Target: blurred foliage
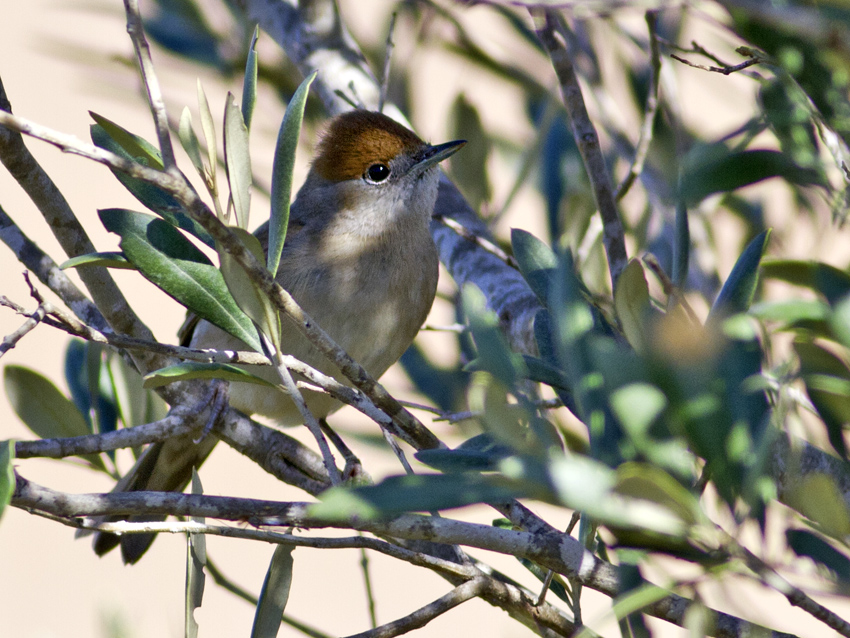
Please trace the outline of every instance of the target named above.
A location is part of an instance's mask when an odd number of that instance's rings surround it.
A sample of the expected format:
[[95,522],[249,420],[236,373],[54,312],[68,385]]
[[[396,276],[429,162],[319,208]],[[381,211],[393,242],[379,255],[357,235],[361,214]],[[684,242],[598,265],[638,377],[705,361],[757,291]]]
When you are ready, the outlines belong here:
[[[502,244],[508,246],[540,304],[534,327],[537,353],[512,353],[481,292],[472,286],[456,292],[456,311],[466,330],[455,337],[461,356],[449,367],[416,345],[401,359],[411,381],[445,418],[466,408],[456,448],[421,451],[415,456],[435,473],[388,477],[376,485],[332,489],[313,512],[326,516],[383,516],[408,511],[433,511],[512,498],[528,498],[579,511],[601,531],[588,537],[588,546],[615,551],[624,567],[622,614],[631,615],[657,593],[645,588],[640,566],[658,552],[703,567],[697,582],[748,571],[729,557],[740,554],[736,533],[749,524],[764,532],[770,505],[780,492],[772,462],[775,445],[802,433],[847,460],[846,428],[850,420],[850,255],[825,255],[817,243],[803,259],[783,256],[801,226],[820,241],[846,232],[850,147],[850,11],[844,2],[720,2],[700,2],[722,17],[707,27],[703,12],[681,5],[659,14],[660,108],[648,128],[652,136],[642,173],[620,205],[632,259],[613,292],[609,285],[591,185],[565,113],[539,73],[546,61],[523,12],[499,6],[467,8],[446,3],[398,2],[398,39],[416,39],[415,57],[437,53],[520,95],[521,139],[492,124],[487,98],[467,89],[451,97],[445,129],[471,143],[452,164],[452,176]],[[231,297],[218,271],[184,233],[209,241],[168,194],[118,174],[123,184],[159,218],[119,209],[100,212],[105,226],[120,235],[122,252],[89,256],[91,262],[136,269],[186,306],[258,347],[254,325]],[[646,116],[652,73],[648,35],[626,10],[581,17],[564,12],[563,29],[613,176],[625,175],[641,142],[631,124]],[[42,376],[8,365],[4,379],[18,414],[40,437],[100,432],[153,419],[153,400],[113,354],[74,341],[68,351],[69,400]],[[784,520],[786,553],[772,556],[779,568],[799,555],[817,565],[824,590],[843,591],[850,579],[850,512],[832,477],[817,475],[796,481],[784,500],[797,510]],[[207,25],[207,4],[189,0],[157,0],[158,13],[146,25],[159,47],[228,75],[243,66],[252,28],[225,2],[236,27],[226,40]],[[739,71],[726,97],[738,118],[726,131],[710,135],[683,113],[698,106],[677,84],[677,76],[701,74],[717,88],[742,60],[753,64]],[[97,145],[155,166],[162,161],[153,146],[99,115],[91,133]],[[515,194],[530,191],[539,208],[521,212],[547,231],[542,238],[515,228],[508,239],[502,215],[516,212]],[[497,58],[474,26],[474,16],[486,13],[519,55]],[[389,96],[416,116],[415,81],[396,59]],[[291,71],[269,70],[260,59],[258,79],[289,100],[298,86]],[[361,43],[375,69],[382,60],[383,36]],[[698,634],[707,624],[704,607],[694,604],[687,623]],[[711,34],[709,42],[683,43],[681,34],[692,27]],[[668,57],[672,54],[728,73],[689,67]],[[727,537],[718,533],[718,509],[728,515]],[[514,179],[498,184],[495,167],[507,168]],[[632,632],[647,634],[639,616],[630,616]],[[90,465],[106,470],[104,457],[85,457]],[[565,408],[556,410],[542,397],[556,397]],[[210,297],[226,316],[210,315]],[[778,294],[763,281],[787,283]],[[37,406],[26,398],[36,392],[45,399]],[[616,72],[600,61],[605,56],[616,62]]]

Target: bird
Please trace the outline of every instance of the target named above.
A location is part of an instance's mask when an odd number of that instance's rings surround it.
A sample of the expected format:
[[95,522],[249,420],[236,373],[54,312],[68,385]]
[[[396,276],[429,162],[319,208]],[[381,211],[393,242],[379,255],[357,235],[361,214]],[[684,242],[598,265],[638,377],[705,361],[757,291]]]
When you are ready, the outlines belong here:
[[[459,150],[467,142],[458,140],[436,145],[427,144],[412,131],[382,113],[357,108],[332,118],[320,139],[307,176],[291,206],[287,233],[276,280],[335,341],[374,378],[380,377],[410,346],[426,318],[435,297],[438,277],[438,253],[429,230],[439,185],[438,164]],[[216,441],[212,435],[195,444],[188,435],[150,446],[114,489],[121,491],[147,490],[182,491],[191,477],[191,470],[207,457]],[[303,422],[293,401],[278,389],[248,383],[230,382],[229,405],[247,415],[261,415],[284,427]],[[281,318],[281,350],[346,383],[345,377],[285,316]],[[94,541],[95,552],[102,556],[120,542],[124,563],[137,563],[153,541],[154,534],[113,535],[99,532]],[[250,349],[246,344],[206,321],[197,321],[189,342],[192,347],[231,350]],[[324,393],[305,391],[305,401],[316,418],[324,418],[342,405]],[[267,221],[253,233],[267,252],[269,227]],[[251,372],[276,382],[275,372],[266,366],[253,366]],[[156,517],[132,520],[162,520]]]

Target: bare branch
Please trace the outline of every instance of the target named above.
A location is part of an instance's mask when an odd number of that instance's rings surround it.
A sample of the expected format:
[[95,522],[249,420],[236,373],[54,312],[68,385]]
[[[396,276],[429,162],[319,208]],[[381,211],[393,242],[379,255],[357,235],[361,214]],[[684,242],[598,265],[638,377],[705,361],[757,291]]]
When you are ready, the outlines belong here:
[[16,346],[19,341],[36,327],[43,319],[45,315],[45,308],[40,304],[24,323],[15,331],[5,336],[0,344],[0,358],[7,352]]
[[657,24],[658,16],[657,11],[648,11],[645,16],[647,25],[650,50],[650,83],[644,110],[644,116],[641,124],[639,138],[632,163],[626,176],[616,191],[616,200],[620,201],[627,193],[636,179],[642,173],[652,139],[655,120],[659,105],[659,95],[661,64],[660,48],[657,36]]
[[147,94],[157,134],[165,172],[178,173],[171,138],[167,115],[162,95],[156,76],[151,57],[150,49],[145,36],[141,18],[139,12],[138,0],[123,0],[127,19],[127,31],[134,45],[143,82]]
[[575,139],[592,185],[595,199],[603,224],[603,242],[607,254],[613,290],[628,260],[623,229],[616,203],[611,180],[595,128],[588,115],[580,87],[570,55],[563,38],[558,31],[558,20],[553,10],[530,9],[538,37],[549,55],[561,86],[561,91]]
[[[19,125],[25,122],[11,114],[11,106],[0,80],[0,160],[37,206],[56,237],[69,257],[95,252],[93,244],[62,194],[25,146],[20,133],[32,134]],[[97,306],[115,331],[151,340],[154,336],[135,314],[105,268],[94,267],[79,274]],[[162,366],[149,361],[143,361],[141,367],[147,369]],[[73,140],[72,136],[63,136]]]
[[392,638],[422,627],[432,620],[449,611],[460,604],[480,595],[487,588],[485,579],[475,578],[460,585],[447,594],[404,617],[371,630],[352,635],[348,638]]
[[98,308],[87,298],[58,266],[55,261],[25,235],[0,205],[0,238],[12,251],[23,265],[37,276],[39,280],[58,296],[76,315],[88,324],[96,326],[101,330],[108,330],[108,324]]
[[[309,503],[264,501],[252,499],[183,494],[170,492],[121,492],[106,494],[68,494],[41,487],[16,474],[16,487],[11,504],[16,507],[34,510],[65,518],[135,514],[198,516],[228,520],[248,521],[252,524],[305,528],[340,528],[371,532],[381,536],[469,546],[525,558],[612,597],[619,593],[619,580],[616,567],[602,561],[586,550],[578,540],[561,533],[517,531],[448,519],[409,514],[382,521],[355,519],[328,521],[311,516]],[[770,636],[789,636],[761,628],[728,614],[716,612],[716,636],[727,638],[750,635],[756,630]],[[647,613],[680,625],[684,622],[684,614],[690,601],[674,593],[645,609]],[[138,531],[169,531],[163,528],[145,528]],[[529,597],[528,604],[536,610],[542,609],[533,606],[533,597]]]

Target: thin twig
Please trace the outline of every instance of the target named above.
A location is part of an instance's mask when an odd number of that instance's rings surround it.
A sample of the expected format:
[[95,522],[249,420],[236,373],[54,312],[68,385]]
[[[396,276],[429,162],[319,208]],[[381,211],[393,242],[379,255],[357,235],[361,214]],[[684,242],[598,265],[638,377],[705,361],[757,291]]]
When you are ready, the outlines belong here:
[[589,118],[573,63],[564,38],[558,30],[561,26],[555,12],[541,8],[530,8],[538,37],[548,53],[560,83],[561,91],[576,142],[593,188],[594,198],[603,223],[603,243],[606,249],[613,290],[628,260],[623,229],[620,219],[609,173],[594,125]]
[[422,627],[434,619],[466,601],[478,596],[484,591],[487,582],[483,579],[477,578],[466,582],[458,586],[450,592],[404,617],[368,631],[349,636],[348,638],[392,638]]
[[143,82],[148,98],[157,134],[165,172],[178,174],[170,133],[168,118],[160,88],[153,65],[149,46],[146,39],[139,11],[138,0],[124,0],[125,11],[127,19],[127,30],[135,49]]
[[[765,61],[764,57],[758,52],[747,47],[739,47],[736,51],[742,55],[748,56],[749,59],[736,65],[708,66],[693,63],[685,59],[674,54],[670,54],[670,57],[691,67],[710,72],[719,73],[726,76],[738,72]],[[704,55],[708,55],[706,51],[700,47],[698,52]],[[695,50],[698,45],[694,42]]]
[[341,484],[342,478],[333,455],[321,429],[319,422],[309,409],[289,370],[282,360],[282,356],[269,341],[265,334],[260,332],[261,344],[267,356],[271,359],[286,392],[289,397],[295,404],[305,424],[315,439],[322,455],[327,471],[333,485]]
[[[26,127],[31,124],[11,114],[11,106],[0,79],[0,160],[37,207],[66,254],[70,257],[96,252],[93,244],[59,189],[28,150],[20,133],[31,134],[19,125]],[[153,334],[141,321],[132,309],[108,272],[106,268],[94,267],[78,273],[100,312],[88,318],[89,322],[104,330],[107,326],[105,322],[98,322],[96,318],[101,312],[113,330],[141,338],[153,339]],[[136,362],[143,369],[149,369],[154,363],[150,361]],[[0,226],[9,227],[9,221],[0,220]],[[62,136],[80,144],[73,136]],[[134,163],[122,160],[127,165]],[[20,253],[13,248],[21,259]]]
[[495,244],[489,240],[476,234],[464,226],[459,222],[452,218],[438,215],[432,218],[450,228],[463,238],[476,244],[488,252],[496,256],[511,267],[518,269],[518,265],[514,257],[508,254]]
[[385,48],[385,56],[381,79],[380,92],[377,111],[382,113],[386,100],[390,76],[392,54],[395,44],[393,40],[393,36],[398,12],[394,11],[391,16]]
[[24,323],[15,331],[5,336],[0,344],[0,357],[16,346],[19,341],[36,327],[43,319],[45,315],[44,307],[40,304]]
[[645,20],[647,25],[650,50],[650,83],[644,111],[644,115],[640,129],[639,140],[636,147],[634,157],[629,170],[626,176],[617,189],[616,200],[620,201],[627,193],[635,181],[642,173],[652,139],[655,120],[659,105],[659,95],[661,64],[661,57],[657,34],[658,10],[646,11]]
[[369,613],[370,623],[373,629],[377,627],[377,623],[376,606],[370,571],[370,563],[368,553],[364,547],[360,549],[361,556],[360,565],[364,580],[364,587],[367,598],[367,608]]

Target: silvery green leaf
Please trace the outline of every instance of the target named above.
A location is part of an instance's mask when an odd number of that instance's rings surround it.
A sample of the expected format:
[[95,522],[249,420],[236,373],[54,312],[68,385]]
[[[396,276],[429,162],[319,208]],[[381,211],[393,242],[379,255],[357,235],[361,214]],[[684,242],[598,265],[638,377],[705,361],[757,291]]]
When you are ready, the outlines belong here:
[[295,156],[307,98],[310,86],[318,72],[314,72],[303,81],[294,94],[286,110],[279,132],[273,165],[271,192],[271,209],[269,227],[268,269],[275,277],[287,233]]

